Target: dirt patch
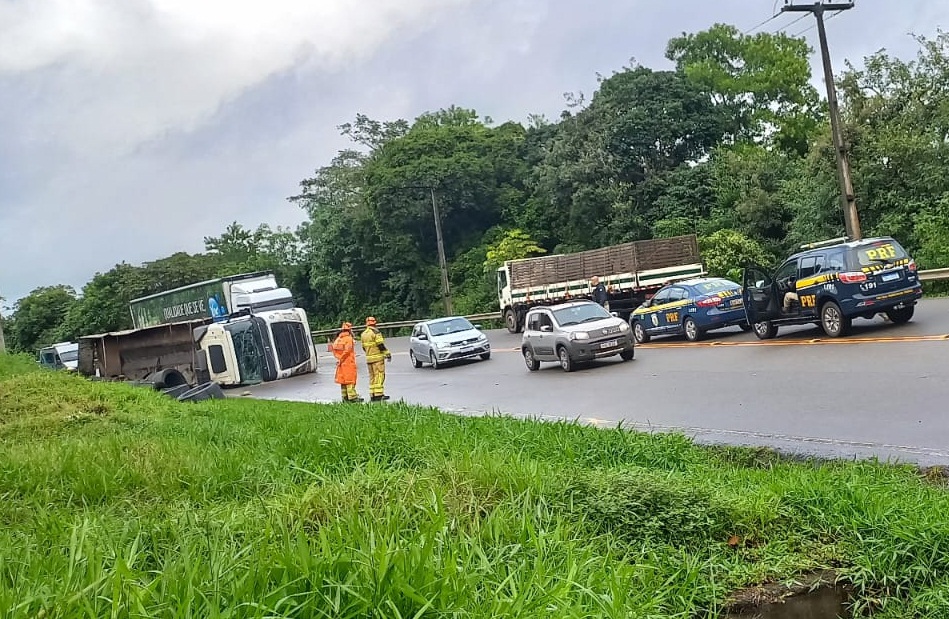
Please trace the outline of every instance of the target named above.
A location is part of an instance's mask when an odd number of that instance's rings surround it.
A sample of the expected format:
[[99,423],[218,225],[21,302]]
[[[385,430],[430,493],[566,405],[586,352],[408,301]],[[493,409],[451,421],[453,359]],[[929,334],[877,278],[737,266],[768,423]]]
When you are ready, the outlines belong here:
[[852,592],[846,585],[837,582],[836,574],[831,571],[822,571],[801,576],[791,583],[767,583],[735,592],[729,599],[722,619],[836,619],[850,617],[847,607]]

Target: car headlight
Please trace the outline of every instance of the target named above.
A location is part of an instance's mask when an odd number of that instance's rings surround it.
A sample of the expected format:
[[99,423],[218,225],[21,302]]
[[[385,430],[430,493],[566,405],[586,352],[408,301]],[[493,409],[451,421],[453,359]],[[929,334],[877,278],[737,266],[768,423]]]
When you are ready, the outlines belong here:
[[571,340],[588,340],[590,337],[588,332],[577,331],[579,332],[573,332],[569,335]]
[[625,322],[622,322],[619,327],[621,332],[625,332],[629,330],[629,324]]
[[487,341],[488,338],[487,337],[485,334],[481,334],[479,337],[479,341]]

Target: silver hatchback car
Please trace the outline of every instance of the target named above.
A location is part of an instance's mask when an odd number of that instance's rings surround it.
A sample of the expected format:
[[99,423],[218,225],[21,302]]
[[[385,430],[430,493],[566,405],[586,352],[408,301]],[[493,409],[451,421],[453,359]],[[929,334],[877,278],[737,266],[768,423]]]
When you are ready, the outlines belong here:
[[526,317],[521,349],[527,368],[532,371],[538,370],[541,362],[551,361],[559,363],[564,371],[571,372],[577,363],[618,355],[625,361],[632,360],[634,356],[635,340],[627,322],[611,314],[598,304],[591,301],[577,301],[546,307],[536,307],[530,310]]
[[464,317],[455,316],[430,320],[418,323],[414,327],[409,339],[409,356],[414,367],[419,368],[425,363],[429,363],[434,369],[439,369],[448,363],[468,359],[479,358],[487,361],[491,355],[491,347],[487,336],[481,332],[480,327],[472,324]]

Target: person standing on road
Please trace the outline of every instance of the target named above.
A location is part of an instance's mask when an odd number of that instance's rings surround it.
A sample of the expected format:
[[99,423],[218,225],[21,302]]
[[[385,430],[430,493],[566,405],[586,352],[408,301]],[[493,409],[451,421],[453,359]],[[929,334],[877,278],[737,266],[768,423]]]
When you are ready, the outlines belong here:
[[600,282],[598,276],[594,276],[591,280],[592,294],[593,300],[608,310],[609,308],[609,303],[608,301],[609,297],[605,285]]
[[352,325],[348,322],[343,322],[340,333],[330,346],[333,354],[337,361],[337,366],[335,376],[335,382],[340,385],[343,402],[360,402],[364,400],[356,392],[357,372]]
[[391,361],[392,357],[391,352],[387,349],[382,334],[376,327],[377,322],[375,317],[369,316],[366,320],[366,328],[361,335],[361,342],[365,355],[370,377],[370,401],[381,401],[390,399],[390,396],[384,394],[385,370],[385,363]]

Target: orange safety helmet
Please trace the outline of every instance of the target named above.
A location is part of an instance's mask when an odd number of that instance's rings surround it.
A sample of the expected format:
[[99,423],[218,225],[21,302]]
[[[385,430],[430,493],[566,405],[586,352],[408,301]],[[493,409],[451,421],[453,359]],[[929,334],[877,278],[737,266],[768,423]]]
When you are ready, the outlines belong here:
[[344,331],[351,331],[353,325],[349,322],[343,322],[341,328]]
[[366,318],[366,325],[369,326],[373,326],[377,324],[377,321],[375,317],[371,316],[370,316]]

